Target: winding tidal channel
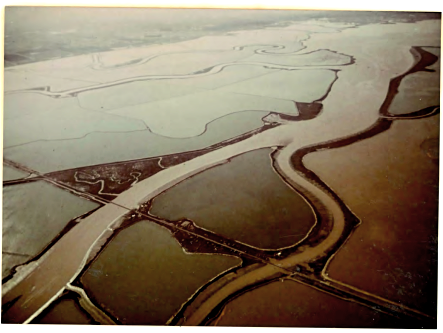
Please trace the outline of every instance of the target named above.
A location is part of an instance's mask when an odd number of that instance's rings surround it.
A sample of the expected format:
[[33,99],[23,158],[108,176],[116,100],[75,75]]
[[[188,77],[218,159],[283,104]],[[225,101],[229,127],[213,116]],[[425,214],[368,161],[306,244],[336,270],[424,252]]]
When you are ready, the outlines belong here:
[[[406,114],[391,114],[389,109],[403,79],[414,73],[428,71],[428,67],[437,61],[438,57],[416,44],[417,38],[395,40],[388,45],[375,34],[372,44],[361,48],[351,41],[358,37],[359,29],[368,34],[367,26],[341,32],[338,40],[333,40],[340,51],[353,56],[356,60],[337,72],[337,78],[321,100],[323,104],[323,110],[312,110],[315,116],[304,119],[286,120],[284,115],[274,118],[275,124],[263,130],[233,141],[185,161],[160,170],[147,178],[133,183],[114,199],[92,195],[89,196],[103,205],[76,225],[37,260],[19,269],[15,276],[3,285],[2,310],[2,321],[12,323],[29,323],[41,313],[76,280],[86,264],[101,248],[96,244],[103,244],[124,221],[129,211],[137,211],[145,219],[160,224],[168,224],[139,209],[141,205],[190,177],[229,162],[234,157],[264,148],[273,148],[272,165],[275,171],[287,185],[299,193],[312,208],[316,216],[316,224],[300,242],[287,250],[270,252],[262,257],[232,244],[217,243],[250,262],[225,273],[198,290],[167,323],[181,325],[201,325],[217,315],[226,302],[246,291],[268,282],[287,276],[300,282],[370,307],[376,305],[379,311],[425,325],[434,320],[431,316],[352,287],[339,284],[328,278],[325,269],[329,261],[361,222],[338,196],[315,174],[304,166],[303,157],[311,152],[345,146],[371,137],[389,129],[393,122],[433,116],[439,114],[439,105],[434,105]],[[55,98],[73,96],[84,91],[93,90],[146,78],[135,78],[106,84],[61,92],[35,91]],[[74,187],[57,182],[47,174],[40,173],[13,161],[4,159],[6,165],[37,176],[73,193],[79,193]],[[235,63],[216,66],[205,71],[203,75],[212,75]],[[391,54],[387,59],[378,53],[386,46]],[[192,232],[177,224],[172,227],[177,231]],[[329,37],[319,35],[317,43],[325,42]],[[194,237],[209,240],[206,236],[193,232]],[[373,61],[378,58],[380,62],[376,67],[383,70],[375,70]],[[155,76],[155,79],[169,79],[171,76]],[[307,42],[308,48],[316,48],[315,39],[312,45]],[[188,76],[202,75],[193,73]]]

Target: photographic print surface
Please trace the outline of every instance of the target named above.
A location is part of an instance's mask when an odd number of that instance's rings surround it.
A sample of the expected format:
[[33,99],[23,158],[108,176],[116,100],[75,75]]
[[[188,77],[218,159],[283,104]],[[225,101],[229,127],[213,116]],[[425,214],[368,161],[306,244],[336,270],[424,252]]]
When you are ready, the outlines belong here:
[[178,325],[358,328],[437,328],[437,261],[441,13],[265,10],[44,7],[7,7],[5,11],[4,81],[2,261],[2,323],[63,324]]

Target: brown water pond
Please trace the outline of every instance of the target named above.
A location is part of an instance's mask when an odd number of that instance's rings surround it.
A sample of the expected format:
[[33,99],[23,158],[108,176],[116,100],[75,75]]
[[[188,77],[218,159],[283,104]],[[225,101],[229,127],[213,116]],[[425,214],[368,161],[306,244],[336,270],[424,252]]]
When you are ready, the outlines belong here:
[[202,286],[221,273],[241,263],[240,259],[235,257],[219,255],[191,254],[185,253],[179,244],[173,237],[168,230],[152,222],[142,221],[120,232],[109,244],[82,276],[81,281],[90,297],[123,324],[148,325],[162,325],[179,310],[182,304],[189,298]]
[[377,328],[385,328],[402,327],[401,322],[396,318],[379,313],[359,304],[343,300],[291,280],[285,280],[271,283],[248,292],[229,302],[222,311],[222,315],[211,324],[220,326],[298,327]]
[[301,240],[307,233],[315,222],[315,217],[312,210],[306,201],[283,181],[272,167],[270,155],[272,149],[260,149],[233,158],[229,163],[212,168],[186,180],[156,197],[153,202],[151,213],[155,215],[169,220],[190,219],[200,226],[227,237],[259,248],[270,249],[276,249],[289,246]]
[[36,324],[73,324],[77,325],[86,324],[92,324],[94,323],[88,314],[84,312],[76,302],[75,300],[66,298],[65,299],[61,299],[55,302],[48,308],[47,312],[31,323]]
[[345,147],[317,152],[305,156],[304,163],[332,188],[348,206],[363,221],[345,245],[332,260],[328,270],[330,277],[432,315],[436,313],[437,279],[438,179],[439,175],[438,156],[435,152],[435,143],[439,137],[439,115],[424,119],[395,121],[390,129],[371,138]]

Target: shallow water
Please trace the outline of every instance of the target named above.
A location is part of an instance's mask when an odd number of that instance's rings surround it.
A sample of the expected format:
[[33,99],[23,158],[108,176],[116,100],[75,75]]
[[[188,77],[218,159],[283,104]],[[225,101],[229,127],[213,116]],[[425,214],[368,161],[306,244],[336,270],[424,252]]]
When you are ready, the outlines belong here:
[[315,222],[314,214],[310,207],[299,194],[287,186],[273,170],[270,157],[271,149],[260,149],[233,158],[230,162],[205,171],[182,182],[155,198],[150,212],[155,215],[170,220],[177,220],[185,218],[193,220],[197,225],[227,237],[256,247],[274,249],[289,246],[297,242],[303,238]]
[[28,255],[16,254],[10,254],[3,252],[2,255],[2,279],[6,277],[10,274],[10,269],[15,266],[20,265],[26,262],[30,259],[32,258],[32,257]]
[[153,81],[132,82],[124,85],[113,86],[97,90],[88,91],[79,95],[78,99],[81,106],[90,110],[103,111],[145,103],[172,98],[177,96],[195,93],[202,90],[189,85],[185,86],[172,85],[153,80]]
[[405,114],[423,109],[430,106],[436,106],[440,105],[440,69],[441,65],[440,56],[440,47],[423,47],[422,49],[438,57],[438,60],[432,65],[426,67],[426,69],[431,71],[421,71],[410,74],[403,78],[398,88],[398,92],[389,108],[389,112],[392,114]]
[[93,298],[102,306],[124,324],[136,324],[159,325],[165,324],[169,318],[177,312],[185,301],[195,293],[197,289],[222,272],[241,263],[241,259],[229,256],[197,254],[186,254],[168,230],[152,222],[142,221],[122,231],[115,237],[98,257],[81,278],[81,282],[85,287],[89,296]]
[[264,124],[261,119],[267,112],[248,111],[236,113],[219,119],[208,125],[208,129],[202,136],[186,139],[176,139],[166,138],[146,131],[123,133],[93,133],[82,138],[70,140],[37,142],[4,150],[5,157],[28,166],[40,172],[48,172],[98,164],[171,154],[203,148],[260,127]]
[[419,72],[409,75],[405,78],[402,81],[399,88],[399,92],[394,99],[392,104],[389,109],[389,112],[393,114],[404,114],[423,109],[430,106],[438,106],[440,103],[440,70],[434,73]]
[[[282,100],[277,98],[260,96],[251,96],[247,94],[234,93],[224,91],[225,87],[212,91],[206,91],[177,97],[150,103],[131,106],[109,111],[108,113],[143,120],[150,130],[156,134],[172,138],[180,138],[184,139],[204,134],[207,124],[218,120],[231,114],[244,111],[275,112],[298,115],[298,111],[293,101],[289,100]],[[236,126],[235,119],[226,126]]]
[[29,175],[29,174],[17,169],[10,167],[6,165],[3,165],[3,181],[7,181],[12,180],[23,178]]
[[[288,71],[284,70],[275,72],[271,74],[262,76],[241,82],[232,84],[226,87],[220,89],[220,91],[226,91],[236,93],[242,93],[259,96],[265,96],[278,99],[283,99],[309,103],[320,99],[327,94],[330,85],[334,82],[336,75],[333,71],[324,69],[307,69]],[[308,61],[305,65],[309,65]],[[280,112],[278,109],[274,111]]]
[[52,141],[37,142],[4,150],[5,157],[28,166],[42,173],[90,165],[157,156],[200,149],[260,127],[264,124],[261,119],[267,112],[250,111],[236,113],[226,116],[208,124],[206,132],[200,136],[186,139],[175,139],[163,137],[152,133],[146,130],[126,133],[93,133],[79,139]]
[[[76,104],[66,104],[57,109],[45,112],[44,115],[38,114],[30,114],[25,116],[9,119],[5,119],[4,126],[4,148],[30,143],[34,141],[38,141],[76,139],[80,139],[93,132],[117,132],[140,131],[145,130],[146,126],[140,120],[120,117],[110,114],[89,111],[82,108]],[[27,107],[32,109],[32,104]]]
[[284,51],[279,54],[273,55],[271,50],[270,54],[256,54],[243,60],[244,61],[258,62],[291,66],[326,66],[343,65],[347,64],[351,62],[351,57],[349,56],[335,53],[328,50],[319,50],[311,53],[304,54],[301,52],[298,54],[284,54]]
[[[32,257],[36,255],[41,251],[60,233],[70,220],[87,212],[97,207],[98,204],[73,195],[44,181],[36,181],[38,182],[8,186],[3,188],[3,199],[2,250],[10,254],[23,257],[25,255]],[[4,271],[13,267],[9,267],[3,267]]]

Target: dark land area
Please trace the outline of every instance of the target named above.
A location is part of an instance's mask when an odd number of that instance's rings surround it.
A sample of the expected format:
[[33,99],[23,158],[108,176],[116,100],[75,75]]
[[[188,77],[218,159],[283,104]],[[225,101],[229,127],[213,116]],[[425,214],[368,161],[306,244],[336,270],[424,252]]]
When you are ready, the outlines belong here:
[[5,9],[5,18],[4,63],[6,67],[84,54],[107,51],[120,48],[130,48],[158,44],[170,43],[198,38],[203,36],[224,34],[230,31],[244,30],[287,25],[291,22],[305,21],[312,19],[325,19],[331,22],[347,22],[360,25],[374,23],[414,22],[429,19],[440,19],[441,13],[416,12],[316,11],[294,10],[268,10],[186,9],[136,8],[93,8],[71,7],[18,7],[12,6]]

